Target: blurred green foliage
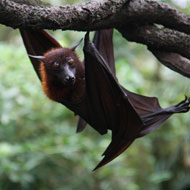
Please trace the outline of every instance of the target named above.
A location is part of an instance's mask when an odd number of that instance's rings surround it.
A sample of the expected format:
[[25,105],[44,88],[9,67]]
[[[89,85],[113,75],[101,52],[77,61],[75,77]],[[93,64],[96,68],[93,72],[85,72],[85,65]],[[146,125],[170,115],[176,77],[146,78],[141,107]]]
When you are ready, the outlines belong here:
[[[183,190],[190,188],[190,135],[189,128],[190,120],[189,113],[177,115],[173,116],[158,129],[151,134],[141,139],[136,140],[130,148],[119,157],[103,168],[95,172],[90,172],[100,160],[101,154],[110,142],[110,133],[101,137],[96,131],[89,127],[81,134],[75,134],[77,118],[67,109],[63,106],[47,99],[41,89],[40,83],[33,69],[27,56],[18,32],[6,27],[0,26],[0,124],[0,190],[73,190],[145,190]],[[130,43],[123,39],[119,33],[115,30],[114,35],[115,53],[117,73],[120,83],[130,90],[148,96],[157,96],[162,106],[165,107],[178,102],[184,98],[184,94],[190,95],[189,79],[187,79],[162,66],[147,50],[145,46],[134,43]],[[57,31],[53,33],[63,46],[71,47],[77,41],[84,36],[84,33],[76,32],[65,32]],[[82,46],[78,50],[79,57],[83,58]],[[60,3],[59,0],[54,3]],[[184,11],[188,12],[188,8]]]

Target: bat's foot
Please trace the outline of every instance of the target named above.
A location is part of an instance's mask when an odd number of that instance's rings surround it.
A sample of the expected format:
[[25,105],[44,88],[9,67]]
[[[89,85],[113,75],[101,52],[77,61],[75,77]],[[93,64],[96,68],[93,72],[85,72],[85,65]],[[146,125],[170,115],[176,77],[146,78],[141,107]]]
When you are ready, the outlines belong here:
[[88,14],[87,21],[89,26],[92,25],[92,20],[93,16],[91,11],[87,8],[81,8],[84,10],[88,12]]
[[189,99],[186,95],[185,98],[185,99],[174,106],[172,106],[168,108],[167,109],[168,112],[171,113],[184,113],[189,111],[190,109],[190,96]]

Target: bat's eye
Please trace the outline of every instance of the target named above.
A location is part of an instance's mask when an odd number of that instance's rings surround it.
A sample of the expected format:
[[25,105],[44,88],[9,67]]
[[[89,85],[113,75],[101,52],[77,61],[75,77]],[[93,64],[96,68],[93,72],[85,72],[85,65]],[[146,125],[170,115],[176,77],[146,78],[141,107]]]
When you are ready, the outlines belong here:
[[58,62],[53,62],[53,66],[54,68],[58,68],[60,65],[60,63]]
[[68,58],[68,64],[70,65],[74,64],[74,59],[70,58],[69,60]]

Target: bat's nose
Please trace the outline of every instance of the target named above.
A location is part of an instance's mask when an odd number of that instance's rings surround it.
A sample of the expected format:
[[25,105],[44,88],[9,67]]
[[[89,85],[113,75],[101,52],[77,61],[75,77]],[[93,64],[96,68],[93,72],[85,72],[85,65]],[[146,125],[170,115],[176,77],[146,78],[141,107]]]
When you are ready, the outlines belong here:
[[66,76],[65,80],[68,82],[71,82],[75,80],[75,77],[73,76]]
[[64,83],[67,85],[71,85],[75,83],[75,77],[73,76],[66,76],[64,80]]

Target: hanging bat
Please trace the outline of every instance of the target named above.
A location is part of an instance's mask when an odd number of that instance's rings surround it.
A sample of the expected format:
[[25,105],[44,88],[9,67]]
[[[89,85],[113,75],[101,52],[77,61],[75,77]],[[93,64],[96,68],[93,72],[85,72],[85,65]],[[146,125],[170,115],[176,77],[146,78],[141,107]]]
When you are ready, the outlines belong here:
[[[81,117],[78,124],[79,130],[84,128],[86,122],[98,132],[102,135],[111,129],[112,133],[112,140],[103,154],[104,157],[94,170],[106,164],[115,158],[128,148],[135,139],[143,136],[149,133],[158,127],[174,113],[180,113],[189,111],[190,100],[187,98],[176,105],[166,108],[161,108],[157,98],[153,97],[148,97],[136,94],[127,90],[119,84],[115,75],[114,58],[113,53],[112,34],[112,30],[104,30],[96,32],[99,37],[95,39],[95,44],[90,42],[88,32],[85,36],[84,49],[84,64],[80,62],[74,51],[78,44],[71,48],[62,48],[60,45],[51,35],[44,31],[35,31],[21,30],[21,35],[30,58],[36,72],[41,81],[43,89],[47,96],[51,99],[64,105]],[[110,42],[108,47],[106,44],[106,38]],[[70,76],[68,80],[66,79],[70,72]]]

